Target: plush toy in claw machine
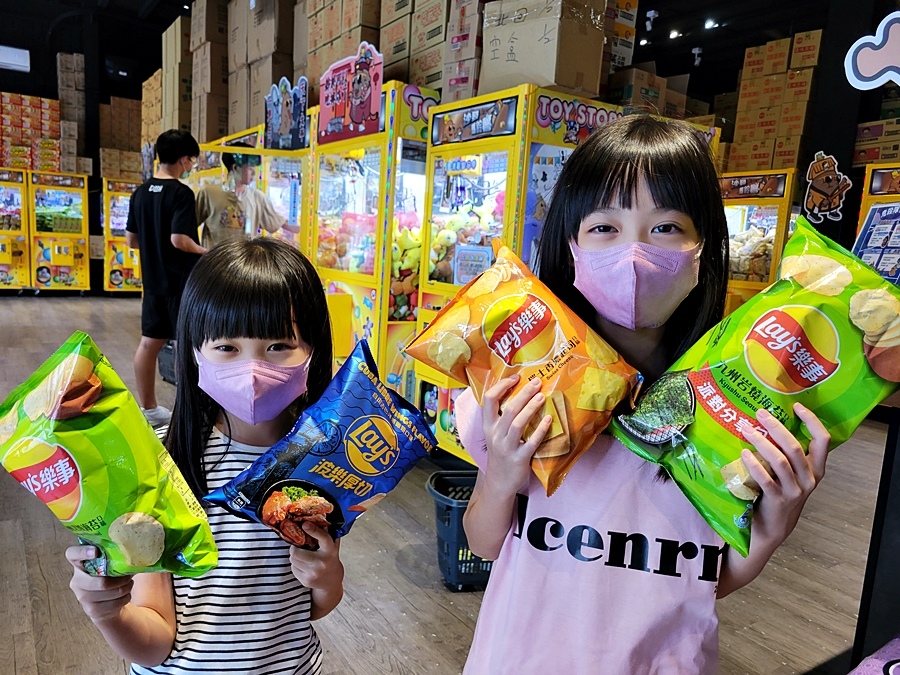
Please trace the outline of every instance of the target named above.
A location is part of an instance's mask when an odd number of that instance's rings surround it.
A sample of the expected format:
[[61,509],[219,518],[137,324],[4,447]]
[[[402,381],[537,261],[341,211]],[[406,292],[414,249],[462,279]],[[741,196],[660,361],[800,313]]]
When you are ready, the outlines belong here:
[[392,262],[388,320],[393,321],[415,321],[417,316],[417,308],[419,269],[422,250],[421,237],[421,224],[417,212],[400,212],[395,216],[392,249]]
[[308,146],[307,112],[308,104],[308,81],[305,76],[301,76],[294,87],[285,76],[276,84],[272,84],[270,92],[265,98],[266,108],[266,117],[264,147],[271,149],[294,150],[302,149]]

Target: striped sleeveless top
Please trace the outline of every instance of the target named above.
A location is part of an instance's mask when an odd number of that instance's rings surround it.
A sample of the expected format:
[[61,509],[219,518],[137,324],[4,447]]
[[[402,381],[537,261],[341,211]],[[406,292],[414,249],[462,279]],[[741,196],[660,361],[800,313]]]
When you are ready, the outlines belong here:
[[[177,630],[172,652],[162,665],[151,668],[132,665],[131,675],[159,674],[234,673],[261,675],[318,675],[322,669],[322,647],[310,621],[311,591],[300,584],[291,571],[288,544],[263,525],[242,520],[219,507],[203,503],[219,552],[219,566],[201,577],[194,579],[173,575]],[[214,429],[207,444],[203,459],[210,491],[228,482],[267,449],[235,443]],[[158,432],[163,438],[166,431],[163,427]]]

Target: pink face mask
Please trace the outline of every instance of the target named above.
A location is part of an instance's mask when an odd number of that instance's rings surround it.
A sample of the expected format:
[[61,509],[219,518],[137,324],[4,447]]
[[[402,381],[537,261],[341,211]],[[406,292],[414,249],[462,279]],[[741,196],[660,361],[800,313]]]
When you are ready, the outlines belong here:
[[309,358],[301,364],[293,366],[281,366],[258,360],[253,360],[222,364],[209,362],[199,352],[195,352],[199,371],[199,387],[227,412],[251,425],[272,420],[307,390]]
[[670,250],[643,243],[631,243],[595,251],[582,250],[574,241],[569,243],[573,254],[575,273],[574,285],[605,320],[630,329],[651,328],[663,325],[697,284],[701,243],[688,250]]

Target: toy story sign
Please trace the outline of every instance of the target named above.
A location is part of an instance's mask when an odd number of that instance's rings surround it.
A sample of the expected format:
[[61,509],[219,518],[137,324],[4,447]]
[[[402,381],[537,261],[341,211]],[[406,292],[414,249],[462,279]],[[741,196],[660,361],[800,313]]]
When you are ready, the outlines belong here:
[[435,91],[413,85],[404,85],[402,92],[402,104],[399,108],[400,124],[400,133],[404,138],[421,140],[426,143],[428,136],[428,118],[431,107],[440,104],[439,94]]
[[592,101],[556,95],[540,94],[537,99],[534,115],[539,141],[575,146],[588,137],[594,130],[623,116],[623,108],[616,106],[610,106]]
[[874,36],[864,36],[854,43],[845,57],[845,70],[848,80],[853,87],[860,90],[870,90],[892,81],[900,85],[900,10],[886,16],[879,25]]
[[510,97],[438,114],[434,116],[432,127],[432,145],[436,146],[473,140],[480,138],[514,134],[516,130],[517,97]]
[[357,54],[338,61],[331,65],[320,78],[320,107],[318,127],[319,133],[319,145],[380,132],[381,118],[383,71],[383,57],[375,47],[366,42],[360,42]]
[[309,128],[307,112],[308,102],[308,79],[304,76],[300,76],[294,88],[286,77],[282,77],[279,83],[271,85],[270,93],[265,97],[266,113],[264,147],[269,149],[288,150],[304,149],[309,146]]

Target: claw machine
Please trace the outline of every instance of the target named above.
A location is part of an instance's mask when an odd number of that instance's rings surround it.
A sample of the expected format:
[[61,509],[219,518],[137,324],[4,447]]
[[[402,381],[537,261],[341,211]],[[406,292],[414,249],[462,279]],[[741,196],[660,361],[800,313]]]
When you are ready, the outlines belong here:
[[32,274],[30,286],[42,290],[89,290],[89,265],[87,177],[83,175],[52,173],[33,171],[29,173],[29,190],[31,205],[30,240],[31,244]]
[[140,291],[142,287],[138,250],[128,247],[126,243],[126,228],[131,196],[140,184],[133,182],[103,178],[103,208],[101,214],[104,236],[105,253],[104,258],[104,290],[109,292]]
[[27,193],[26,170],[0,168],[0,290],[19,290],[31,286],[29,231],[29,209],[30,203]]
[[796,173],[796,169],[783,169],[766,173],[754,172],[727,173],[720,176],[720,186],[729,231],[730,245],[729,257],[730,263],[726,314],[733,311],[751,297],[774,282],[782,251],[788,237],[792,220],[792,205]]
[[415,388],[413,361],[401,351],[416,331],[420,258],[426,253],[422,237],[426,198],[427,111],[439,101],[437,92],[396,82],[381,83],[382,57],[374,48],[363,42],[356,54],[335,63],[322,75],[315,155],[312,233],[314,257],[327,294],[348,297],[348,312],[331,314],[335,335],[350,334],[354,345],[359,339],[368,339],[383,379],[399,393],[411,401]]
[[874,268],[886,279],[900,286],[900,163],[867,164],[864,190],[857,239],[852,251]]

